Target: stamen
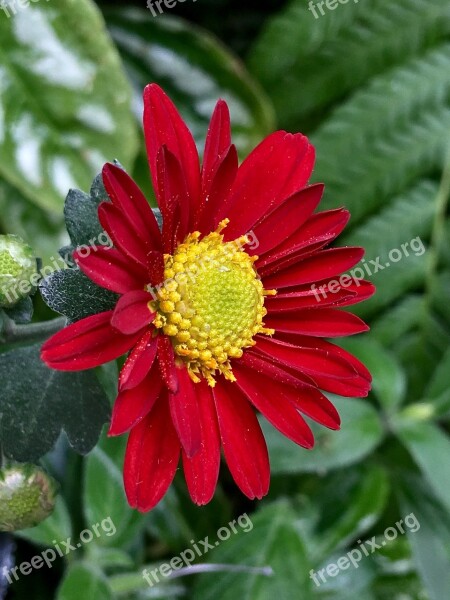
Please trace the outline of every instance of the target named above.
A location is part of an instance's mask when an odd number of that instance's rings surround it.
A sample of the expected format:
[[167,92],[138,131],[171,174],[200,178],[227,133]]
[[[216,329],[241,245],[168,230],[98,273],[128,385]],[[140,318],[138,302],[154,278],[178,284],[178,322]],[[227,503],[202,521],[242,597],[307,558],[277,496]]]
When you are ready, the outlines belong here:
[[232,358],[241,358],[244,349],[255,345],[254,336],[258,334],[273,335],[274,329],[265,329],[263,319],[267,312],[263,305],[265,296],[276,294],[276,290],[265,290],[254,267],[257,257],[251,257],[242,249],[249,241],[247,235],[230,242],[224,242],[221,233],[230,221],[225,218],[214,231],[202,239],[199,231],[191,233],[176,249],[173,255],[165,255],[165,283],[157,293],[155,327],[162,330],[163,334],[170,337],[176,355],[187,367],[190,378],[197,384],[203,377],[212,388],[215,384],[217,374],[222,374],[228,381],[235,381],[231,363]]

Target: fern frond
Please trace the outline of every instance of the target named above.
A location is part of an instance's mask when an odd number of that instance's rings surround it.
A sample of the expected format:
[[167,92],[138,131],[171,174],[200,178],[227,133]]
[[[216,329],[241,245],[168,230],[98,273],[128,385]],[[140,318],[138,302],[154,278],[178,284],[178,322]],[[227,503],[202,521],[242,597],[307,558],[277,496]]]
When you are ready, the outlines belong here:
[[411,59],[407,64],[394,68],[375,78],[364,88],[356,92],[349,101],[337,108],[315,134],[314,139],[321,151],[321,161],[327,170],[335,168],[340,171],[339,158],[356,147],[361,151],[365,151],[376,135],[384,136],[386,131],[400,124],[416,118],[424,109],[445,104],[450,100],[450,43],[445,43],[429,51],[423,57]]
[[[447,0],[383,0],[340,6],[336,11],[328,11],[317,20],[310,14],[304,0],[296,0],[283,17],[279,17],[263,34],[250,59],[250,67],[259,78],[274,101],[282,126],[288,127],[297,126],[307,117],[340,99],[372,77],[436,45],[450,33],[450,7]],[[334,28],[329,26],[330,19],[339,19]],[[283,30],[282,25],[287,23],[290,18],[290,24]],[[289,52],[287,46],[288,40],[292,42]],[[296,41],[293,49],[292,36]],[[303,7],[295,10],[294,5]]]
[[445,106],[437,108],[431,106],[414,120],[396,124],[362,146],[363,139],[344,154],[337,147],[326,156],[316,139],[317,150],[320,157],[314,176],[315,181],[324,181],[328,187],[323,206],[327,208],[344,205],[351,211],[354,224],[369,215],[388,202],[393,195],[398,194],[420,177],[426,176],[435,169],[440,169],[450,138],[450,109]]
[[[377,287],[377,292],[372,299],[354,308],[357,313],[365,318],[390,305],[403,295],[423,285],[427,261],[426,243],[431,231],[435,207],[434,201],[438,192],[438,185],[432,181],[424,180],[394,200],[377,215],[368,219],[361,225],[342,238],[341,244],[362,246],[366,249],[365,264],[372,274],[364,273]],[[375,272],[377,268],[371,261],[378,261],[383,268]],[[391,250],[398,250],[395,256],[395,262],[390,255]],[[359,266],[366,267],[361,262]],[[401,259],[397,260],[400,252]]]

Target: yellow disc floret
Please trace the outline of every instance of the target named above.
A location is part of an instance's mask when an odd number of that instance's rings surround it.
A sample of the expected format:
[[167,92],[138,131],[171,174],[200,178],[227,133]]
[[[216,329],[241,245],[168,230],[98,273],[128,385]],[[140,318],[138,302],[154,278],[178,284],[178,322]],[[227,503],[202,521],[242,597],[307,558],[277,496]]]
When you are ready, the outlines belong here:
[[272,335],[275,331],[264,328],[263,319],[267,312],[264,306],[264,297],[275,292],[265,291],[254,266],[257,257],[251,257],[242,249],[248,241],[246,235],[232,242],[224,242],[221,233],[228,221],[224,220],[216,231],[201,239],[200,232],[191,233],[176,249],[173,255],[165,255],[164,284],[158,288],[154,309],[158,312],[153,324],[171,338],[177,357],[184,362],[193,381],[199,383],[201,375],[214,387],[216,373],[222,373],[227,379],[234,381],[230,359],[242,357],[243,349],[255,345],[254,336],[259,333]]

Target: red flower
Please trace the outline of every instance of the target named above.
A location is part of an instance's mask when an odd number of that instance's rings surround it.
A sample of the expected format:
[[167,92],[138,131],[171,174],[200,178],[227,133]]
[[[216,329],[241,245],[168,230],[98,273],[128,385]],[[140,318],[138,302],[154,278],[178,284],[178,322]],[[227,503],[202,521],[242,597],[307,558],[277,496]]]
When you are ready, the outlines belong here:
[[149,85],[145,91],[144,127],[150,170],[163,221],[161,233],[154,214],[139,188],[123,170],[109,163],[103,169],[103,181],[111,201],[100,205],[98,218],[116,247],[93,249],[89,255],[74,254],[80,269],[96,284],[121,295],[114,310],[85,318],[59,332],[43,345],[42,358],[50,367],[63,370],[90,369],[131,351],[120,374],[119,394],[114,407],[109,435],[130,432],[124,467],[125,488],[130,505],[142,511],[150,510],[161,500],[175,476],[181,452],[185,476],[192,499],[199,505],[209,502],[217,484],[221,446],[234,480],[248,498],[261,498],[268,492],[270,472],[267,449],[254,409],[258,410],[283,434],[306,449],[314,445],[312,432],[301,413],[329,428],[339,429],[339,415],[320,389],[346,396],[365,397],[370,387],[370,372],[352,355],[322,338],[349,335],[368,330],[358,317],[339,309],[369,297],[375,289],[367,282],[339,276],[360,261],[364,250],[350,247],[325,249],[343,230],[350,216],[344,208],[314,214],[323,193],[323,185],[306,186],[314,165],[314,149],[305,136],[278,131],[267,137],[238,168],[237,152],[231,141],[229,112],[225,102],[219,101],[210,122],[201,170],[194,139],[171,101],[157,85]]

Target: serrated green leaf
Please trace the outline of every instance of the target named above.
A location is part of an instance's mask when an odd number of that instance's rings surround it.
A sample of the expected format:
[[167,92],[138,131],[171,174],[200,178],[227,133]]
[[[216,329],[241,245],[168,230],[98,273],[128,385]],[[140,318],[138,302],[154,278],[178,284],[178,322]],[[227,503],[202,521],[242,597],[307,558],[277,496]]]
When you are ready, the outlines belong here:
[[47,305],[55,311],[65,316],[72,322],[82,319],[88,316],[113,309],[118,300],[118,295],[96,285],[78,269],[64,269],[53,273],[40,283],[40,292]]
[[0,18],[0,35],[3,47],[0,57],[1,98],[5,127],[0,136],[0,175],[31,201],[49,210],[58,210],[62,205],[62,199],[70,187],[86,187],[93,176],[114,152],[125,164],[133,160],[136,149],[136,128],[130,108],[130,91],[116,51],[106,33],[103,21],[94,3],[89,0],[52,0],[52,2],[31,3],[25,9],[17,10],[13,18]]
[[87,371],[76,373],[55,371],[47,368],[40,359],[40,345],[33,345],[0,354],[0,380],[2,384],[0,392],[0,437],[4,454],[8,457],[21,462],[32,462],[37,460],[52,448],[63,428],[72,447],[81,454],[89,452],[96,443],[103,425],[109,419],[110,411],[108,401],[94,373]]
[[98,209],[99,203],[94,200],[91,196],[76,189],[71,189],[67,195],[64,208],[64,213],[66,225],[73,246],[90,245],[98,241],[99,236],[103,233],[103,229],[100,224],[98,218]]
[[315,434],[316,444],[312,450],[305,450],[284,437],[262,418],[261,424],[268,444],[272,473],[276,474],[311,473],[323,473],[329,470],[340,469],[363,460],[369,453],[373,451],[383,438],[383,429],[379,416],[372,406],[366,401],[351,399],[344,399],[328,394],[341,416],[342,424],[340,431],[329,431],[322,427],[311,424]]

